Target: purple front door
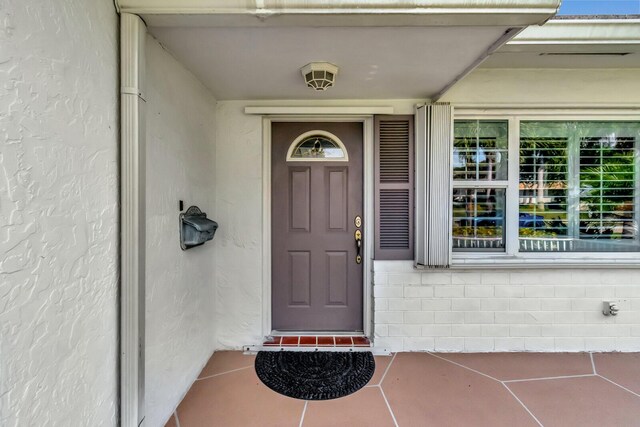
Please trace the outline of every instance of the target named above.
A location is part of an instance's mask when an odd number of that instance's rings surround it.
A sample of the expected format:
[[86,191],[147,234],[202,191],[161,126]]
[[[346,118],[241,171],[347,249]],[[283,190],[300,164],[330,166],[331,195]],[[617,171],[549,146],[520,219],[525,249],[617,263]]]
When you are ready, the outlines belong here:
[[273,122],[272,130],[272,329],[284,331],[361,331],[363,327],[363,275],[362,252],[358,250],[357,233],[363,234],[363,177],[362,157],[363,123],[294,123]]

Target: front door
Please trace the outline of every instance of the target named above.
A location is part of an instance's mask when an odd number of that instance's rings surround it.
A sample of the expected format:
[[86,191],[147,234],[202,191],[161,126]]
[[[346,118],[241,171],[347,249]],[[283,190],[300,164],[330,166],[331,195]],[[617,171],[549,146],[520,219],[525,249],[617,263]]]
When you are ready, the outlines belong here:
[[362,241],[356,242],[363,234],[363,123],[298,123],[272,122],[272,328],[281,331],[361,331],[363,327],[363,264]]

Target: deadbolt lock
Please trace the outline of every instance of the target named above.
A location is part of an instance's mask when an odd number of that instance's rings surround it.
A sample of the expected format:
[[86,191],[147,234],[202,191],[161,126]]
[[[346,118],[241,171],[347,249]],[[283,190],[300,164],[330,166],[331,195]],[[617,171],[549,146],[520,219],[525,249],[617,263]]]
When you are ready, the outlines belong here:
[[355,226],[358,228],[360,228],[362,224],[362,220],[361,216],[357,215],[354,220]]

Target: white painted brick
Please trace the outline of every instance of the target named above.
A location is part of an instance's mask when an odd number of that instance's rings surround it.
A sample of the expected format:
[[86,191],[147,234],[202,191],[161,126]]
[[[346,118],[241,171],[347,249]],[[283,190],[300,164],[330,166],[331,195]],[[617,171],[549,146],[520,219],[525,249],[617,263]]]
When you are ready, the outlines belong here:
[[421,303],[423,311],[446,311],[451,309],[451,300],[447,299],[422,299]]
[[514,337],[536,337],[541,335],[541,327],[538,325],[510,325],[510,335]]
[[495,343],[493,338],[488,338],[482,337],[478,338],[476,337],[474,338],[465,338],[464,341],[465,351],[474,352],[485,352],[494,351],[495,347]]
[[540,298],[553,297],[555,296],[555,290],[554,286],[526,286],[524,295],[529,298],[534,297]]
[[374,286],[374,297],[393,298],[403,298],[403,288],[400,286]]
[[389,311],[417,311],[421,310],[421,300],[413,298],[412,299],[404,298],[392,298],[388,300],[389,302]]
[[421,277],[420,273],[388,273],[388,285],[420,285]]
[[509,337],[509,325],[482,325],[482,336],[489,337]]
[[584,338],[566,337],[557,337],[553,340],[555,340],[555,351],[566,351],[570,352],[581,351],[585,351],[585,342]]
[[465,319],[465,323],[470,324],[490,324],[494,323],[494,312],[485,312],[479,311],[477,312],[465,312],[464,315]]
[[571,311],[571,299],[555,298],[557,299],[541,299],[540,302],[541,303],[540,308],[543,311]]
[[382,337],[375,340],[374,345],[381,348],[387,349],[393,352],[403,351],[403,337]]
[[388,327],[388,332],[390,337],[394,337],[399,336],[404,337],[417,336],[421,336],[421,325],[401,324],[389,324]]
[[454,285],[479,285],[481,282],[481,274],[473,272],[459,272],[451,275],[451,283]]
[[378,324],[399,324],[403,323],[403,316],[404,312],[386,312],[383,311],[375,313],[375,322]]
[[569,280],[564,283],[570,283],[576,285],[595,285],[605,283],[608,281],[599,271],[590,269],[585,269],[583,270],[576,270],[572,272],[570,280]]
[[579,299],[574,299],[572,302],[572,307],[571,307],[573,311],[585,311],[602,312],[602,300],[598,299],[591,299],[581,298]]
[[434,324],[443,323],[459,324],[464,323],[464,312],[435,312]]
[[631,336],[636,337],[640,337],[640,325],[632,325],[630,329],[630,332]]
[[585,296],[585,288],[582,286],[577,286],[559,285],[555,287],[555,296],[561,298],[563,297],[568,298],[576,298]]
[[635,325],[623,324],[614,324],[609,323],[605,324],[600,324],[600,337],[625,337],[632,336],[632,329],[639,326]]
[[586,324],[572,324],[571,327],[571,336],[576,337],[597,337],[602,335],[600,325]]
[[464,325],[455,324],[451,326],[451,336],[477,337],[482,336],[482,325],[468,325],[464,324]]
[[524,340],[526,339],[522,338],[516,338],[512,337],[510,338],[495,338],[494,343],[495,347],[495,351],[524,351],[525,347]]
[[461,299],[452,299],[451,303],[452,303],[451,309],[454,311],[479,311],[481,307],[480,299],[464,298]]
[[596,323],[611,324],[616,323],[617,316],[605,316],[599,307],[598,311],[582,312],[584,317],[584,323]]
[[617,339],[610,337],[588,337],[584,339],[585,341],[585,349],[589,351],[617,351]]
[[616,297],[636,297],[636,298],[640,297],[640,285],[636,284],[637,285],[617,286],[615,288],[615,293]]
[[494,291],[494,295],[497,297],[509,298],[522,297],[524,296],[524,286],[514,286],[508,285],[510,286],[495,286]]
[[464,286],[444,285],[446,286],[434,286],[434,296],[438,298],[459,298],[464,297]]
[[431,272],[422,273],[422,284],[441,285],[446,285],[451,284],[451,273]]
[[386,298],[375,298],[374,301],[374,307],[375,311],[388,311],[388,299]]
[[438,337],[447,336],[451,336],[451,330],[452,326],[447,324],[437,324],[432,325],[422,325],[422,336]]
[[481,310],[486,311],[507,311],[509,308],[509,298],[490,298],[488,299],[481,299]]
[[536,298],[511,298],[509,301],[509,307],[511,311],[540,311],[540,300]]
[[374,265],[373,267],[375,272],[384,272],[392,273],[400,272],[398,273],[417,272],[414,269],[413,261],[374,261]]
[[509,273],[484,272],[481,277],[481,285],[505,285],[509,283]]
[[554,312],[554,323],[559,324],[573,324],[584,323],[584,312]]
[[585,286],[585,296],[588,298],[595,298],[597,297],[605,299],[608,298],[613,298],[615,294],[615,289],[609,286],[595,285],[591,285],[589,286]]
[[524,339],[525,343],[525,351],[535,351],[542,352],[553,351],[555,347],[555,338],[537,337],[529,337]]
[[634,337],[620,337],[616,339],[616,351],[635,352],[640,352],[640,340]]
[[492,286],[468,285],[464,289],[464,296],[474,298],[488,298],[493,297],[494,293],[494,287]]
[[404,286],[404,298],[426,298],[433,297],[433,287],[427,286]]
[[554,313],[546,311],[528,311],[524,312],[524,316],[523,323],[530,324],[549,324],[554,322]]
[[434,338],[422,337],[411,337],[403,339],[403,345],[404,351],[433,351],[435,346],[435,342]]
[[375,330],[374,335],[377,337],[386,337],[389,335],[388,330],[388,325],[384,324],[376,324],[375,326]]
[[494,319],[495,319],[495,323],[500,324],[519,324],[523,323],[524,317],[524,313],[520,312],[495,312]]
[[465,350],[464,343],[464,338],[444,337],[435,337],[435,351],[450,352],[457,352]]
[[387,273],[375,272],[374,275],[374,285],[386,285],[388,282],[388,277]]
[[411,324],[432,324],[434,321],[434,313],[426,311],[408,311],[404,313],[404,323]]
[[615,318],[616,323],[621,324],[640,324],[640,312],[620,312]]
[[541,335],[544,337],[569,337],[571,334],[571,325],[541,325]]

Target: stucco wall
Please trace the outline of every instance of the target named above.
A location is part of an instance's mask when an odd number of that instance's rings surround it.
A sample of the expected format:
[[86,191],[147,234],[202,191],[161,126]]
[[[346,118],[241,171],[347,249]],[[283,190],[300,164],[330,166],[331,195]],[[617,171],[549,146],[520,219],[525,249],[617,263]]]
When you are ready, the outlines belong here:
[[5,426],[108,426],[117,424],[118,356],[117,332],[118,182],[118,78],[117,17],[112,0],[66,0],[3,0],[0,9],[0,191],[0,425]]
[[[151,37],[147,36],[146,59],[147,81],[147,189],[146,336],[146,425],[154,427],[164,425],[213,352],[215,339],[215,325],[213,313],[214,297],[215,255],[219,237],[203,246],[184,251],[179,247],[178,202],[183,199],[186,208],[196,204],[213,219],[218,220],[214,197],[214,182],[215,100],[206,88]],[[220,220],[221,230],[226,230],[227,224]]]
[[476,70],[456,85],[440,101],[461,105],[479,107],[503,106],[548,107],[579,106],[633,107],[637,108],[640,104],[640,69],[480,69]]

